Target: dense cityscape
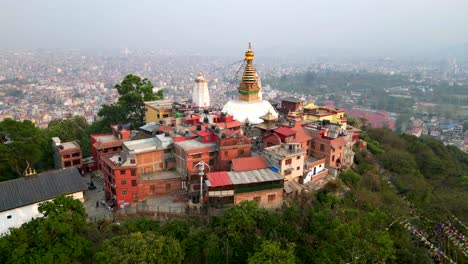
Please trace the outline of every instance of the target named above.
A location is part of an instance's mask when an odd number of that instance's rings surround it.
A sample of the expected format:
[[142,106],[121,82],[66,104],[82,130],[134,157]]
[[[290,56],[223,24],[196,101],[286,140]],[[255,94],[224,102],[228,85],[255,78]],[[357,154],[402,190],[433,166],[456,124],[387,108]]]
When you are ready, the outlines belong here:
[[7,1],[0,3],[0,196],[0,264],[42,263],[113,263],[240,264],[354,263],[456,264],[468,262],[468,36],[468,3],[464,1],[407,0],[303,1],[165,1],[89,0],[71,1],[48,0],[27,2]]
[[[418,136],[428,135],[438,139],[447,144],[453,144],[463,150],[468,150],[468,135],[464,134],[466,130],[467,101],[468,73],[466,62],[457,62],[456,58],[449,57],[431,62],[407,62],[389,58],[341,63],[318,63],[310,65],[290,64],[272,64],[260,63],[257,67],[264,84],[263,93],[266,99],[276,100],[290,96],[331,106],[349,109],[352,117],[365,118],[375,127],[387,126],[395,130]],[[75,115],[82,116],[90,123],[96,120],[101,105],[116,102],[118,95],[113,86],[130,72],[148,79],[155,85],[154,91],[163,89],[167,98],[176,101],[188,101],[195,75],[200,71],[208,78],[213,107],[220,108],[236,94],[232,92],[240,76],[238,72],[241,62],[226,58],[195,55],[178,55],[173,52],[165,51],[138,53],[127,50],[118,53],[98,54],[88,54],[77,51],[18,51],[3,50],[0,54],[0,120],[10,117],[16,120],[31,120],[44,129],[51,120]],[[367,79],[391,76],[399,76],[398,82],[384,84],[380,87],[361,87],[348,83],[333,90],[329,86],[341,85],[325,78],[322,83],[301,83],[299,89],[292,82],[281,83],[277,81],[283,77],[301,76],[307,73],[321,74],[328,72],[379,74],[375,76],[363,76],[356,78],[366,85]],[[399,102],[390,102],[389,108],[373,102],[372,92],[378,95],[385,94],[396,99],[407,100],[410,105],[403,109],[391,108]],[[453,102],[451,97],[444,101],[440,101],[440,92],[451,87],[464,93],[452,96],[457,97],[458,102]]]

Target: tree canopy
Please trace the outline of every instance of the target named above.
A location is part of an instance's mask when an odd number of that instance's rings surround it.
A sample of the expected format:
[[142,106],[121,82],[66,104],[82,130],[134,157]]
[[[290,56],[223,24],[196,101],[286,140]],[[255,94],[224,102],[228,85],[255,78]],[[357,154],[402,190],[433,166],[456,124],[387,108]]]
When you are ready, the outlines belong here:
[[117,123],[131,123],[133,127],[138,127],[145,124],[145,112],[144,103],[145,101],[160,100],[164,98],[163,94],[163,90],[159,90],[157,93],[153,93],[153,84],[146,78],[143,79],[135,75],[130,74],[126,76],[120,84],[116,84],[115,86],[120,96],[116,103],[109,105],[103,105],[98,114],[102,119],[102,123],[106,126]]
[[21,121],[17,121],[7,118],[0,122],[0,171],[2,172],[0,175],[0,181],[3,180],[11,179],[22,176],[28,161],[35,169],[48,168],[52,161],[52,151],[48,139],[41,129],[37,127],[29,120]]
[[143,233],[139,232],[135,232],[128,235],[116,236],[111,239],[104,242],[100,249],[96,254],[96,263],[119,263],[123,264],[136,263],[153,263],[157,264],[174,263],[182,263],[184,258],[184,254],[179,242],[174,238],[157,235],[152,232],[147,232]]
[[34,219],[17,229],[12,229],[10,235],[0,238],[0,263],[72,263],[77,260],[85,258],[91,254],[92,244],[89,240],[84,237],[86,230],[86,214],[81,202],[72,198],[63,195],[56,198],[52,201],[43,203],[39,206],[39,210],[45,217]]

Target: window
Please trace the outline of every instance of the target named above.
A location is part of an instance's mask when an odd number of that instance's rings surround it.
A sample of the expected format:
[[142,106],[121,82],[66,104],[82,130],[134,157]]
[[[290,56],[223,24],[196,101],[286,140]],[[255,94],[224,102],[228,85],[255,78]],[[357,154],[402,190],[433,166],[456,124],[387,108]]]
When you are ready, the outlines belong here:
[[131,170],[131,176],[136,176],[136,170]]
[[108,149],[104,149],[103,152],[106,153],[108,152]]
[[320,151],[324,151],[324,144],[321,144],[320,147]]
[[132,187],[136,187],[137,185],[137,181],[135,180],[133,180],[131,181]]
[[127,195],[127,191],[125,190],[124,190],[120,193],[123,195]]
[[300,166],[298,166],[296,170],[300,170]]
[[120,174],[123,175],[127,174],[126,173],[126,171],[124,170],[120,170]]
[[66,161],[64,164],[64,167],[68,167],[71,166],[71,162],[70,161]]
[[333,154],[332,158],[332,161],[335,161],[335,156]]
[[154,185],[150,185],[150,189],[153,194],[156,190],[156,186]]
[[70,155],[66,154],[68,155],[64,155],[63,158],[67,159],[70,158]]
[[227,156],[228,156],[228,151],[224,151],[224,155]]
[[215,161],[214,163],[214,159],[210,159],[209,162],[210,167],[211,166],[214,165]]
[[292,160],[291,159],[287,159],[285,162],[286,165],[290,165],[292,162]]
[[261,197],[257,196],[259,197],[254,197],[253,200],[258,203],[262,202],[261,201]]
[[298,161],[301,157],[302,156],[297,156],[296,158]]
[[77,160],[73,160],[73,165],[79,165],[80,163],[80,159],[75,159]]
[[285,171],[284,172],[286,176],[288,175],[291,175],[291,171],[290,170],[287,170]]
[[130,159],[130,163],[133,164],[137,163],[136,162],[135,159]]
[[122,185],[126,185],[126,180],[122,180],[121,183]]
[[240,150],[238,150],[238,155],[244,155],[244,150],[242,149]]
[[215,156],[215,152],[210,152],[209,155],[211,157]]
[[192,156],[194,159],[197,159],[202,157],[202,155],[200,154],[196,154]]
[[11,219],[12,217],[12,215],[8,215],[7,218],[7,219]]
[[132,193],[132,201],[134,202],[138,202],[138,193]]
[[80,155],[80,153],[74,153],[73,152],[72,157],[79,157]]
[[274,201],[276,197],[275,194],[271,194],[273,195],[268,195],[268,203],[270,203]]

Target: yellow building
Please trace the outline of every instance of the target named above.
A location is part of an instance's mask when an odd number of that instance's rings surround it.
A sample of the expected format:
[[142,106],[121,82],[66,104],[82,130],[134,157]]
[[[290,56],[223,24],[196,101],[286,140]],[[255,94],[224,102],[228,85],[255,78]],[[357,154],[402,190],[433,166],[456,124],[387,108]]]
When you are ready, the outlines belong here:
[[285,177],[285,181],[292,181],[301,182],[303,175],[304,163],[306,152],[299,143],[283,143],[285,144],[277,145],[265,148],[263,152],[263,156],[268,162],[271,167]]
[[303,120],[312,121],[322,121],[327,120],[331,123],[338,124],[342,125],[345,130],[347,125],[347,121],[344,117],[345,111],[341,109],[335,108],[331,108],[318,106],[312,103],[310,103],[303,107],[303,111],[302,116]]
[[157,101],[152,101],[144,102],[145,108],[145,117],[146,123],[154,122],[158,122],[168,117],[172,117],[173,113],[172,101],[168,100],[155,100]]

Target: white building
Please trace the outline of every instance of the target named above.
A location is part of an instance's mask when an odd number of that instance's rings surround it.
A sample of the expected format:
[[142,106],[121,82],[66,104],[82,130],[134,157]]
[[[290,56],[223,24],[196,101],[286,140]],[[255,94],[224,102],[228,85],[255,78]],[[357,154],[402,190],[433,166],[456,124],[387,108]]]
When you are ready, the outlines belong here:
[[52,200],[62,194],[69,196],[84,202],[83,192],[87,187],[82,177],[76,168],[68,168],[66,169],[52,171],[2,182],[0,182],[0,236],[8,233],[10,228],[18,228],[23,224],[31,220],[42,216],[38,209],[40,203]]
[[278,118],[278,114],[268,100],[263,100],[263,97],[260,79],[253,65],[254,53],[249,44],[249,47],[244,58],[246,62],[241,82],[238,89],[239,99],[231,100],[224,105],[222,112],[226,113],[234,117],[234,119],[242,123],[247,122],[247,121],[252,124],[258,124],[264,122],[260,117],[269,113]]
[[207,80],[204,77],[200,71],[195,79],[195,82],[193,88],[192,101],[195,106],[202,107],[209,107],[210,105],[210,100],[208,86]]

